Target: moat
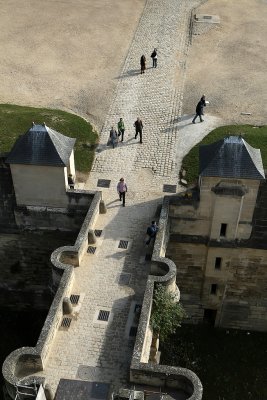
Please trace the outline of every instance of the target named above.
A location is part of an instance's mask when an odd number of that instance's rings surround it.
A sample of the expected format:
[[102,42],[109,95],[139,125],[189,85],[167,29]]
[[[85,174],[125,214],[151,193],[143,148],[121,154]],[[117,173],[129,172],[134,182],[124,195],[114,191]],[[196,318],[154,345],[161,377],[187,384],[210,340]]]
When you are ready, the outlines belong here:
[[177,365],[177,359],[181,367],[188,368],[195,371],[198,375],[203,383],[205,400],[238,400],[243,399],[250,400],[261,400],[266,399],[267,391],[266,387],[267,371],[267,354],[266,350],[267,340],[267,332],[261,332],[227,329],[220,329],[212,327],[208,325],[189,325],[183,324],[165,343],[161,343],[161,363],[171,365]]

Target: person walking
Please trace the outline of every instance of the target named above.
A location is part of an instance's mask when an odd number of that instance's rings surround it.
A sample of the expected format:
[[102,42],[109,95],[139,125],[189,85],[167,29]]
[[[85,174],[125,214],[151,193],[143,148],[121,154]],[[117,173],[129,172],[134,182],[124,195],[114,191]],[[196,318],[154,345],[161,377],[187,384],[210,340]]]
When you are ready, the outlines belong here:
[[113,125],[110,131],[110,141],[113,147],[113,150],[116,144],[117,146],[118,140],[118,135],[117,131],[113,128]]
[[141,70],[141,74],[143,74],[145,72],[146,66],[146,59],[145,55],[142,55],[140,59]]
[[123,201],[122,206],[125,207],[125,195],[127,191],[127,186],[124,180],[124,178],[120,178],[120,179],[117,185],[117,191],[119,195],[119,200],[122,201]]
[[142,120],[138,117],[134,124],[134,125],[136,132],[135,134],[135,138],[136,140],[138,133],[140,137],[140,142],[142,145],[142,137],[143,125]]
[[204,108],[206,105],[206,99],[205,94],[203,94],[200,100],[202,103]]
[[121,142],[123,142],[124,138],[125,127],[124,122],[122,118],[121,117],[118,123],[118,136],[121,136]]
[[73,177],[72,173],[71,175],[70,173],[68,176],[68,184],[70,189],[74,189],[74,185],[75,183]]
[[155,47],[151,55],[151,56],[153,63],[153,68],[156,68],[157,66],[157,50]]
[[146,245],[149,245],[151,240],[151,239],[155,238],[155,237],[157,233],[159,228],[158,227],[155,221],[152,221],[150,226],[147,229],[147,234],[149,238],[146,241]]
[[200,118],[200,122],[201,122],[205,121],[202,119],[204,104],[205,100],[204,98],[204,102],[202,99],[203,98],[201,98],[196,107],[196,113],[192,121],[193,124],[195,124],[195,121],[198,116]]

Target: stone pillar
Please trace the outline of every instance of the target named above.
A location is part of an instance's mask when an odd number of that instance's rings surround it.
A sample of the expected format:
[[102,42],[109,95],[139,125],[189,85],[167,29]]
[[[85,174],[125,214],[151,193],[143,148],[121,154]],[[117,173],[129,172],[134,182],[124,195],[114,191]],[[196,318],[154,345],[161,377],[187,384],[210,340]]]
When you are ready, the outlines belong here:
[[53,400],[53,396],[54,398],[52,391],[52,390],[49,384],[46,384],[44,388],[44,389],[46,400]]
[[95,244],[97,241],[94,231],[91,228],[88,232],[88,244]]
[[99,209],[100,214],[103,214],[107,213],[107,209],[105,204],[103,200],[100,200]]
[[157,364],[161,363],[160,362],[160,354],[162,354],[158,351],[159,347],[159,334],[155,334],[153,333],[152,341],[150,351],[149,361],[152,363]]
[[64,297],[63,302],[63,312],[64,316],[66,314],[71,314],[73,310],[73,307],[69,298],[68,297]]

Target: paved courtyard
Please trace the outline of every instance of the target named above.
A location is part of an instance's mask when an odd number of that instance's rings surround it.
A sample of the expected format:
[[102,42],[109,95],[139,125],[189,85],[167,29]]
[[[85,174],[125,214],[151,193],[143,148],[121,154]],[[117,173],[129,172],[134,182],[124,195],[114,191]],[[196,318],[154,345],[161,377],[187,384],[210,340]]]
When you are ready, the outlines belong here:
[[[110,180],[110,188],[103,188],[103,197],[108,209],[107,213],[99,217],[95,229],[103,231],[97,242],[95,254],[86,254],[80,267],[75,270],[75,282],[72,293],[81,295],[81,306],[77,320],[73,321],[68,331],[59,331],[53,345],[50,357],[44,373],[54,392],[61,378],[70,379],[79,379],[109,383],[112,389],[126,384],[129,377],[129,367],[133,350],[134,340],[129,336],[130,328],[134,325],[133,312],[136,305],[141,304],[149,270],[149,262],[145,261],[146,254],[151,254],[152,247],[146,247],[144,243],[145,231],[151,220],[158,217],[158,208],[162,201],[164,184],[174,185],[179,192],[178,175],[182,156],[214,126],[220,122],[216,118],[208,117],[206,123],[192,126],[191,117],[185,117],[179,122],[181,111],[186,58],[188,46],[188,25],[191,8],[197,5],[199,1],[178,0],[166,0],[160,1],[148,0],[119,78],[115,97],[112,103],[101,134],[100,143],[92,170],[84,188],[95,190],[99,179]],[[116,124],[120,117],[124,118],[126,129],[124,142],[114,149],[107,146],[110,127]],[[153,69],[149,58],[146,72],[142,76],[136,68],[136,59],[140,58],[140,53],[150,54],[154,47],[160,47],[158,67]],[[125,209],[120,203],[116,190],[117,181],[123,176],[128,186]],[[134,121],[139,116],[144,122],[143,144],[134,138]],[[111,312],[110,320],[108,324],[96,320],[100,310]],[[118,249],[120,239],[128,242],[127,249]],[[177,73],[181,77],[177,81]]]
[[[221,118],[228,122],[261,123],[265,122],[266,100],[266,82],[262,66],[266,64],[266,41],[262,40],[266,31],[266,0],[241,0],[243,2],[188,0],[118,0],[101,2],[77,0],[68,2],[49,0],[45,2],[33,0],[18,2],[14,0],[0,1],[2,13],[0,20],[2,59],[0,70],[2,81],[0,96],[2,102],[59,108],[79,113],[89,119],[99,128],[104,124],[93,168],[84,188],[96,191],[98,179],[110,179],[110,187],[102,190],[108,213],[100,216],[95,228],[102,231],[97,243],[96,254],[86,254],[80,267],[75,270],[76,278],[72,293],[80,295],[80,311],[68,330],[60,330],[53,344],[47,366],[43,374],[55,393],[60,378],[104,382],[110,384],[112,389],[127,383],[134,342],[129,329],[135,325],[133,312],[136,305],[141,304],[149,268],[144,256],[153,250],[144,246],[145,230],[151,220],[158,217],[158,206],[162,203],[163,184],[174,185],[179,192],[178,174],[183,156],[214,127],[222,124]],[[191,10],[199,6],[198,12],[220,15],[222,23],[211,31],[195,37],[189,53],[188,24]],[[113,150],[106,145],[110,128],[122,116],[126,125],[125,141]],[[204,91],[211,103],[203,124],[190,124],[195,103]],[[121,207],[116,191],[116,184],[123,175],[128,185],[126,208]],[[139,116],[144,122],[143,145],[134,139],[133,123]],[[144,75],[139,74],[139,58],[144,53],[147,57],[147,69]],[[158,48],[158,69],[152,69],[150,55],[154,47]],[[99,310],[110,311],[109,323],[96,321]],[[129,241],[127,250],[118,248],[119,240]],[[251,111],[253,116],[241,116],[241,111]],[[10,24],[11,11],[13,20]]]

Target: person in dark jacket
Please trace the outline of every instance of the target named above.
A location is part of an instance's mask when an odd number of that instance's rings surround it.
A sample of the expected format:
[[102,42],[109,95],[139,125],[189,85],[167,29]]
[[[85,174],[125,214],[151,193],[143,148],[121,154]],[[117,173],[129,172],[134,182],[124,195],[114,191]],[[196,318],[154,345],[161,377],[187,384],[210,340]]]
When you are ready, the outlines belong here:
[[135,135],[135,139],[136,139],[138,134],[140,135],[140,142],[142,145],[142,135],[143,125],[142,120],[138,117],[134,124],[134,126],[136,131]]
[[151,56],[153,63],[153,68],[156,68],[157,66],[157,50],[155,47],[151,55]]
[[142,75],[145,71],[146,67],[146,59],[145,55],[142,55],[140,61],[141,69],[141,73]]
[[74,180],[72,174],[69,174],[68,177],[68,184],[70,189],[74,189]]
[[202,99],[203,98],[201,98],[196,107],[196,112],[195,116],[192,121],[193,124],[195,124],[195,121],[198,116],[200,118],[200,122],[203,122],[204,121],[202,117],[203,113],[204,104],[205,100],[204,99],[204,103]]
[[113,125],[110,131],[110,143],[111,143],[114,150],[116,144],[117,147],[118,141],[118,135],[117,131],[113,128]]
[[206,101],[205,94],[203,94],[200,100],[202,103],[204,108],[205,105],[206,107]]
[[152,221],[151,225],[147,228],[147,232],[148,238],[146,241],[146,245],[149,245],[151,240],[151,239],[155,238],[156,235],[158,231],[158,227],[155,221]]

